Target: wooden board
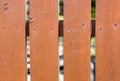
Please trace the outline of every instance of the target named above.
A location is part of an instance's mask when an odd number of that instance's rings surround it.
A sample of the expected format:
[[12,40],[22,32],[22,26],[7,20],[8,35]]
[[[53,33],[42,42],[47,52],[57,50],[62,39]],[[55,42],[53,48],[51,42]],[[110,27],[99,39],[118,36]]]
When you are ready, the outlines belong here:
[[23,0],[0,0],[0,81],[26,81],[27,72],[26,71],[26,62],[25,41],[25,1]]
[[91,1],[89,0],[64,0],[64,75],[65,81],[90,81],[90,15],[91,17],[90,13]]
[[56,4],[58,4],[57,0],[51,0],[53,1],[45,0],[30,0],[30,14],[31,18],[30,27],[30,37],[31,59],[31,81],[58,81],[58,8],[57,10],[58,5]]
[[97,24],[96,33],[97,31],[96,36],[96,42],[97,46],[96,49],[97,53],[96,58],[96,81],[120,81],[120,0],[97,0],[97,9],[96,16],[97,14],[96,20]]

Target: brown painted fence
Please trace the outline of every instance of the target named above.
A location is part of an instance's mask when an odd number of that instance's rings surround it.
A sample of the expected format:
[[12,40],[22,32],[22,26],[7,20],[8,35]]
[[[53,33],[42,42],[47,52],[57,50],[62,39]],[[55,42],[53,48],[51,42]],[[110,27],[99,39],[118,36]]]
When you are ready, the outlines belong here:
[[[27,81],[27,65],[26,58],[27,60],[26,47],[26,42],[27,42],[26,38],[27,34],[30,34],[30,44],[31,50],[30,48],[31,70],[30,68],[31,74],[31,81],[58,81],[59,69],[58,64],[59,66],[58,41],[58,34],[64,37],[64,81],[90,81],[90,42],[91,34],[95,37],[95,29],[92,25],[96,26],[96,70],[95,77],[96,81],[120,81],[120,24],[120,0],[97,0],[96,17],[96,25],[94,24],[91,25],[91,0],[64,0],[64,21],[59,23],[58,19],[58,0],[30,0],[30,21],[26,22],[25,17],[26,16],[25,11],[25,0],[0,0],[0,81]],[[27,22],[27,31],[26,28],[26,24]],[[64,25],[60,23],[64,22]]]

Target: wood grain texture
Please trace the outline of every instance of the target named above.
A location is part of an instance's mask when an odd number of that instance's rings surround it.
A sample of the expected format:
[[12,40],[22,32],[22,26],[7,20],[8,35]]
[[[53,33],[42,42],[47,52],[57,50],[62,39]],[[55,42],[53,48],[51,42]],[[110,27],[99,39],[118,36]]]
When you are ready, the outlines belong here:
[[120,81],[120,0],[97,0],[97,9],[96,16],[97,14],[96,21],[97,22],[96,25],[97,25],[96,28],[96,45],[97,45],[96,49],[97,53],[96,58],[96,81]]
[[58,4],[57,0],[51,0],[53,1],[45,0],[30,0],[30,14],[31,18],[30,27],[30,34],[31,56],[31,81],[58,81],[58,11],[57,6],[58,8]]
[[65,81],[90,81],[90,15],[91,17],[90,13],[91,12],[90,10],[91,4],[90,0],[64,0],[64,75]]
[[23,0],[0,0],[0,81],[26,81],[27,72],[26,71],[26,62],[25,41],[25,1]]

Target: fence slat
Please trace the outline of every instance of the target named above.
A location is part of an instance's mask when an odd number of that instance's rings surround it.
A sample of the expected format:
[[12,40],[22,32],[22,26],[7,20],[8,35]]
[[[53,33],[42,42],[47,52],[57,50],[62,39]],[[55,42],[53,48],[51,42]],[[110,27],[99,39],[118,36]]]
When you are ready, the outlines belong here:
[[58,8],[58,4],[57,0],[51,0],[53,1],[47,0],[30,0],[30,14],[31,18],[30,27],[30,37],[31,55],[31,81],[58,81],[58,11],[57,6]]
[[97,23],[96,30],[97,34],[96,32],[97,39],[96,40],[97,47],[95,48],[97,48],[96,52],[97,50],[96,63],[96,81],[120,81],[120,30],[119,32],[120,28],[120,0],[97,0],[97,14],[96,21]]
[[64,0],[64,32],[64,71],[65,81],[90,81],[90,15],[90,8],[91,4],[90,0]]
[[0,81],[26,81],[27,72],[26,71],[26,63],[25,42],[25,1],[23,0],[0,0]]

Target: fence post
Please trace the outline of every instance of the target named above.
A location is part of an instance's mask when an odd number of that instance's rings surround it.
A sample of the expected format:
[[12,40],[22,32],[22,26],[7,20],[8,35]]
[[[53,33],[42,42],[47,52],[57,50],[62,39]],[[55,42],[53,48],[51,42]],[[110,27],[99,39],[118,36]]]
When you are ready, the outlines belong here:
[[0,0],[0,81],[26,81],[27,72],[26,71],[26,62],[25,41],[25,1],[23,0]]
[[90,16],[91,10],[90,12],[91,5],[91,1],[89,0],[64,0],[64,71],[65,81],[90,81],[90,20],[91,14]]
[[30,0],[30,14],[31,18],[30,25],[30,38],[31,56],[31,81],[58,81],[58,0],[51,0],[53,1],[47,0]]
[[120,0],[97,0],[97,10],[96,14],[97,12],[96,23],[97,21],[96,25],[97,29],[96,27],[96,46],[97,44],[96,48],[97,50],[96,61],[96,81],[120,81]]

